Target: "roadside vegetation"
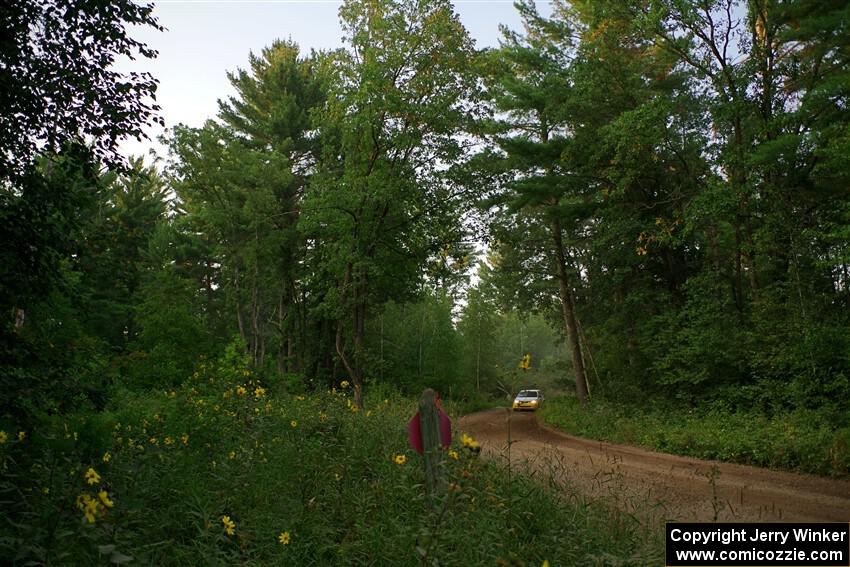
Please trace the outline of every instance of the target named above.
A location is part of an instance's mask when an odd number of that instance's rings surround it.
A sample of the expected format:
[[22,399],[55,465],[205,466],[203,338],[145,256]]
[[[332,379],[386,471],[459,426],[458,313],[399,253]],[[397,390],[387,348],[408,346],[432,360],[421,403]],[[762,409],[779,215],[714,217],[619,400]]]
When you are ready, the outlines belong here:
[[801,409],[768,415],[760,411],[735,411],[721,404],[684,410],[679,406],[657,406],[640,407],[596,400],[584,407],[571,395],[547,400],[546,405],[538,414],[543,422],[574,435],[616,443],[640,446],[667,453],[786,470],[836,476],[850,476],[850,424],[846,415]]
[[515,473],[507,476],[504,463],[483,461],[469,446],[475,442],[458,434],[445,459],[445,492],[431,509],[425,497],[422,458],[408,448],[405,425],[416,410],[416,403],[380,386],[373,387],[362,410],[355,405],[348,381],[333,390],[298,394],[264,382],[252,371],[249,359],[232,348],[219,360],[202,360],[190,379],[172,389],[141,394],[115,391],[106,410],[59,416],[35,431],[9,430],[0,446],[0,494],[4,503],[0,554],[11,564],[285,565],[540,565],[548,559],[550,565],[655,564],[661,561],[659,535],[599,502],[590,505],[561,483],[551,486]]

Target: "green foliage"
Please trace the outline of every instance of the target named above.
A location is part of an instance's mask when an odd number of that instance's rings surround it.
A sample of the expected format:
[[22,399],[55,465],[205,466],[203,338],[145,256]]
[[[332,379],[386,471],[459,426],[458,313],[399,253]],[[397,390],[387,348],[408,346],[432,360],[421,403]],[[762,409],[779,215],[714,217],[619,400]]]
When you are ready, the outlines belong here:
[[597,399],[585,408],[567,396],[548,400],[540,415],[545,421],[572,434],[612,442],[643,446],[654,450],[700,458],[827,475],[844,476],[850,474],[850,451],[847,416],[836,412],[804,410],[782,410],[770,415],[758,410],[734,409],[722,403],[687,409],[683,404],[660,404],[648,407],[631,404],[614,404]]
[[[0,551],[13,564],[37,563],[54,564],[134,561],[149,564],[341,565],[364,564],[419,565],[422,559],[447,564],[480,564],[515,558],[531,565],[593,563],[604,557],[642,563],[659,561],[660,547],[631,520],[601,506],[590,506],[565,493],[551,491],[516,473],[509,481],[501,467],[455,445],[457,459],[446,457],[445,472],[449,488],[431,513],[425,498],[420,458],[407,447],[406,422],[415,411],[415,402],[376,388],[362,411],[352,401],[351,388],[294,396],[257,378],[238,347],[230,349],[220,360],[202,360],[192,378],[180,387],[157,392],[116,394],[107,412],[52,419],[27,432],[21,442],[7,423],[0,428],[12,435],[0,445],[0,492],[11,504],[0,519],[4,535]],[[84,495],[98,502],[89,519],[76,502]]]
[[[275,42],[228,76],[236,92],[202,128],[177,127],[169,134],[171,157],[164,177],[137,161],[113,172],[115,143],[150,119],[154,82],[146,75],[122,79],[103,66],[133,51],[154,55],[124,33],[126,23],[157,26],[149,7],[119,1],[108,10],[56,0],[43,5],[15,1],[0,10],[12,34],[0,42],[5,74],[0,152],[0,324],[0,438],[0,499],[10,505],[0,518],[0,555],[18,563],[277,564],[480,564],[500,560],[575,564],[658,561],[633,524],[522,479],[507,482],[498,465],[467,456],[446,462],[453,488],[440,503],[442,515],[426,513],[415,455],[405,453],[404,424],[414,405],[395,394],[434,387],[469,409],[525,387],[583,395],[589,383],[594,402],[585,410],[571,400],[553,401],[543,414],[572,431],[697,456],[832,474],[847,474],[850,395],[850,248],[848,182],[847,8],[842,2],[788,1],[764,13],[755,2],[708,3],[705,10],[686,0],[555,2],[546,17],[530,2],[518,3],[524,33],[505,31],[501,48],[478,53],[448,0],[345,2],[340,10],[346,48],[304,56],[292,41]],[[474,286],[467,285],[477,240],[490,245]],[[85,482],[89,466],[99,471],[105,498]],[[655,409],[637,412],[627,401],[650,401]],[[92,148],[74,141],[90,135]]]
[[157,83],[147,71],[126,76],[112,69],[114,62],[124,57],[156,57],[156,52],[128,35],[127,27],[137,25],[162,30],[153,14],[153,6],[126,0],[117,0],[108,7],[65,0],[32,1],[15,0],[3,3],[0,14],[4,36],[0,46],[0,60],[4,61],[0,74],[0,114],[3,118],[0,134],[0,180],[16,179],[27,184],[32,181],[26,178],[46,143],[48,153],[55,153],[68,142],[90,139],[96,155],[112,165],[125,162],[117,153],[117,142],[125,136],[144,137],[143,128],[153,122],[163,123],[153,114],[160,108],[153,102]]
[[452,318],[453,305],[449,298],[429,295],[425,295],[419,302],[402,304],[390,302],[384,305],[380,315],[371,319],[369,328],[368,360],[374,378],[383,383],[391,384],[409,394],[416,394],[428,387],[435,389],[443,395],[451,397],[467,390],[468,382],[461,380],[460,363],[460,338],[453,327]]
[[173,268],[167,267],[151,275],[140,291],[141,298],[136,310],[136,318],[140,328],[138,338],[133,344],[134,350],[127,355],[128,387],[145,389],[178,386],[190,376],[198,358],[210,353],[213,342],[204,319],[197,295],[189,283],[178,276]]

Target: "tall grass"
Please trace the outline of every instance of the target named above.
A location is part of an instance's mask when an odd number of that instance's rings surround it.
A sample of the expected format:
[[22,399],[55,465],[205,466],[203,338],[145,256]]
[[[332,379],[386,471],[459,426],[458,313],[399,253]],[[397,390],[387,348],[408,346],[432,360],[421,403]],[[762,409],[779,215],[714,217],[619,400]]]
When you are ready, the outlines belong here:
[[498,462],[488,462],[456,445],[445,460],[446,491],[431,508],[425,500],[420,457],[408,449],[404,425],[416,410],[414,401],[373,388],[364,410],[356,410],[346,389],[301,396],[262,383],[237,359],[204,364],[185,385],[173,391],[116,395],[109,411],[48,420],[40,430],[27,432],[22,440],[11,435],[0,447],[0,497],[3,503],[0,555],[11,564],[85,565],[127,563],[149,565],[533,565],[651,564],[660,562],[660,544],[632,520],[603,506],[583,502],[561,487],[547,486],[520,474],[508,478]]

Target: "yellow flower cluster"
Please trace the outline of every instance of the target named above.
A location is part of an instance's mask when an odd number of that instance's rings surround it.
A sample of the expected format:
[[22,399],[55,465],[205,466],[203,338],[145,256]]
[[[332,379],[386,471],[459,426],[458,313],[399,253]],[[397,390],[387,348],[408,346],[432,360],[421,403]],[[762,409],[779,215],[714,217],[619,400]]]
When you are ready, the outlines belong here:
[[[100,490],[97,494],[97,498],[92,497],[89,493],[83,493],[78,496],[76,500],[77,507],[83,512],[83,517],[89,523],[94,523],[98,514],[102,515],[105,514],[107,509],[114,507],[114,502],[110,499],[106,490]],[[100,483],[101,477],[91,466],[86,472],[84,476],[86,482],[91,485]],[[49,493],[48,489],[45,494]]]
[[[9,438],[9,434],[4,430],[0,430],[0,444],[5,444]],[[17,434],[17,438],[19,442],[23,442],[26,438],[26,431],[19,431]]]
[[230,536],[234,535],[235,533],[236,524],[231,519],[229,515],[225,515],[221,518],[226,534]]
[[393,461],[398,465],[403,465],[405,464],[407,459],[406,455],[402,454],[398,454],[393,457]]
[[99,506],[98,500],[93,499],[89,494],[85,493],[77,497],[77,507],[84,512],[84,519],[90,523],[94,523],[95,521]]
[[464,433],[461,440],[462,440],[463,446],[473,450],[480,448],[478,442],[471,437]]
[[283,545],[289,545],[290,541],[291,540],[289,531],[283,531],[278,537],[278,541]]

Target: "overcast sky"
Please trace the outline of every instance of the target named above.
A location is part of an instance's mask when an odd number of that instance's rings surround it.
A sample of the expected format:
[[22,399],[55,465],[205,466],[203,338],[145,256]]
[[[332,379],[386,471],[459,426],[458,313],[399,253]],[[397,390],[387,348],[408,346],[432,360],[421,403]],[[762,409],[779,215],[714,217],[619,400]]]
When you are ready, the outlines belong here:
[[[148,28],[132,30],[133,36],[160,52],[158,58],[152,61],[143,59],[123,64],[118,69],[151,72],[159,82],[157,96],[167,128],[182,123],[197,127],[217,113],[217,101],[234,93],[224,73],[247,65],[249,51],[258,52],[277,38],[292,38],[306,54],[312,49],[333,49],[341,46],[341,32],[337,14],[341,2],[333,0],[158,0],[155,11],[160,23],[168,30],[160,33]],[[511,0],[455,0],[455,6],[463,23],[479,47],[497,45],[500,23],[515,29],[521,26]],[[163,149],[154,139],[163,131],[158,128],[148,132],[153,141],[140,143],[130,139],[121,146],[126,155],[147,154],[152,147],[162,154]]]

